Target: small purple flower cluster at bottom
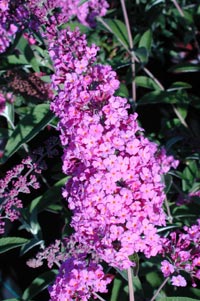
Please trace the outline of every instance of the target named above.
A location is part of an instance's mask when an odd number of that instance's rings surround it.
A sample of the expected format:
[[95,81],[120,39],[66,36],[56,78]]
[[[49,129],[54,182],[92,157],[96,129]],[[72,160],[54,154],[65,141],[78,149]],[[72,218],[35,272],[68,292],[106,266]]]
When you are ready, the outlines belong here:
[[162,261],[161,266],[161,271],[165,277],[172,277],[171,281],[174,286],[186,286],[187,284],[186,279],[179,273],[188,273],[192,280],[192,286],[196,288],[195,278],[200,280],[200,218],[196,224],[189,227],[185,226],[182,231],[179,230],[170,234],[170,239],[166,238],[163,242],[163,256],[169,259]]
[[49,289],[51,297],[51,301],[86,301],[97,292],[103,293],[107,292],[106,286],[112,281],[112,277],[107,276],[104,274],[102,266],[98,264],[94,261],[87,258],[87,254],[80,254],[78,258],[72,257],[68,259],[63,263],[61,267],[58,275],[55,282]]

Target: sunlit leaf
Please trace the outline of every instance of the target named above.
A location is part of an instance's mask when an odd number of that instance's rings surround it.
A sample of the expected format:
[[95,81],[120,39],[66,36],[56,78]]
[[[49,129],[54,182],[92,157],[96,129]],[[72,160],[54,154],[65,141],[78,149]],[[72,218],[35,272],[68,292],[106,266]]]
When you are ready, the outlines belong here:
[[35,72],[40,72],[39,64],[35,56],[33,51],[30,46],[27,40],[27,39],[24,38],[23,35],[22,35],[19,40],[17,46],[16,44],[16,49],[18,49],[25,58],[27,60],[28,64],[30,64]]

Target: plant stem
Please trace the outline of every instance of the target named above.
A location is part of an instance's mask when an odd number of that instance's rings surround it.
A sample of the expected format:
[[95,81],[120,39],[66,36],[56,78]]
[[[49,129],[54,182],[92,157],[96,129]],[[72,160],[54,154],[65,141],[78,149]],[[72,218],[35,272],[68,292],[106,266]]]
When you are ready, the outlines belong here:
[[179,5],[177,1],[176,0],[172,0],[173,3],[177,9],[179,13],[182,17],[185,17],[184,13],[182,9]]
[[134,301],[134,292],[133,283],[132,270],[130,266],[127,271],[128,273],[128,278],[129,294],[129,301]]
[[158,289],[155,294],[150,301],[154,301],[157,297],[159,293],[166,283],[168,281],[169,277],[167,277],[163,282]]
[[124,17],[127,30],[129,42],[129,44],[131,55],[131,61],[132,79],[132,97],[133,101],[136,101],[136,92],[135,73],[135,55],[132,55],[133,51],[133,41],[131,32],[130,25],[126,8],[125,1],[123,0],[121,0],[121,4]]
[[189,131],[189,128],[183,117],[181,115],[177,109],[174,105],[172,105],[173,109],[174,112],[180,121],[182,125],[188,129]]
[[[164,91],[165,90],[163,86],[153,74],[145,67],[143,69],[146,74],[157,84],[162,91]],[[137,63],[139,60],[136,60]]]
[[168,219],[170,224],[172,224],[173,220],[173,218],[171,214],[170,208],[168,202],[168,201],[165,197],[165,204],[167,211]]
[[96,293],[94,292],[93,291],[93,295],[101,301],[107,301],[104,299]]

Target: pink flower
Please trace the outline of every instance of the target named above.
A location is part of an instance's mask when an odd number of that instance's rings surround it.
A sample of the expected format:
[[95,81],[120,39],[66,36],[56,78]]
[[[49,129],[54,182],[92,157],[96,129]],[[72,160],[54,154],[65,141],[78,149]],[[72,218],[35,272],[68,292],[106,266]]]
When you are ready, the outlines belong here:
[[163,262],[162,260],[161,266],[161,270],[165,278],[166,277],[167,277],[171,275],[175,270],[173,265],[171,264],[166,260],[164,260]]
[[185,278],[180,275],[176,276],[173,276],[171,280],[172,284],[172,285],[176,286],[180,287],[178,286],[182,287],[185,287],[187,284],[186,280],[185,279]]

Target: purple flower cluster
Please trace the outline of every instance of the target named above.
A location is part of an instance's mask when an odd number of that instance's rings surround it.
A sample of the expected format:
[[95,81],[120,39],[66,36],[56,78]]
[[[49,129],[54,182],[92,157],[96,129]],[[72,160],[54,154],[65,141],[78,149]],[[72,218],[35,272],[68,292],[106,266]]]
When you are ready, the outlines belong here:
[[94,293],[98,292],[103,293],[107,292],[106,285],[111,282],[112,278],[105,275],[101,266],[92,260],[86,259],[86,254],[81,254],[80,259],[72,257],[68,259],[63,263],[61,267],[58,275],[54,284],[49,288],[49,292],[51,297],[51,301],[87,301]]
[[38,189],[40,186],[36,175],[41,174],[42,169],[46,169],[46,164],[44,160],[44,157],[52,158],[58,155],[58,150],[55,148],[58,144],[58,138],[53,136],[48,140],[44,142],[44,147],[40,147],[34,150],[30,156],[23,160],[19,165],[15,166],[12,170],[8,171],[3,179],[0,179],[0,201],[1,199],[0,208],[0,234],[4,234],[5,219],[8,219],[12,222],[20,218],[20,211],[22,207],[23,209],[23,204],[19,194],[29,194],[31,191],[31,189]]
[[156,255],[162,248],[161,241],[155,226],[165,225],[165,214],[162,208],[163,202],[165,198],[164,187],[161,176],[168,171],[171,166],[176,167],[178,162],[171,157],[166,156],[164,151],[159,152],[157,145],[143,136],[142,129],[138,126],[136,114],[128,114],[129,105],[126,99],[113,95],[119,86],[119,82],[116,78],[116,74],[109,66],[95,65],[97,49],[95,45],[88,46],[85,36],[76,31],[62,30],[55,45],[50,44],[50,55],[54,63],[55,73],[52,78],[54,89],[58,92],[50,107],[60,119],[59,126],[61,133],[61,140],[64,147],[63,166],[63,171],[71,177],[63,192],[63,196],[68,198],[69,208],[73,211],[73,215],[71,224],[75,231],[75,238],[80,244],[84,244],[97,253],[100,258],[106,261],[109,265],[123,269],[129,268],[132,264],[128,257],[135,252],[142,252],[148,257]]
[[171,277],[172,284],[175,286],[186,286],[187,284],[186,279],[180,273],[188,273],[192,280],[192,284],[194,288],[196,285],[195,278],[200,279],[200,222],[200,218],[196,224],[190,227],[184,226],[183,230],[181,231],[172,232],[170,235],[170,240],[169,238],[165,239],[163,246],[163,255],[169,260],[164,260],[161,264],[161,268],[162,272],[165,277]]
[[10,43],[11,38],[15,36],[15,32],[16,33],[18,28],[17,27],[12,21],[10,17],[9,9],[10,1],[8,0],[0,0],[0,53],[4,52],[9,45]]
[[47,260],[47,264],[49,268],[53,268],[51,267],[55,264],[60,265],[60,262],[64,261],[66,255],[62,250],[64,247],[63,243],[59,240],[56,240],[55,243],[50,245],[43,250],[37,253],[36,258],[29,259],[26,264],[30,267],[35,268],[42,266],[44,260]]
[[16,1],[4,0],[0,0],[0,53],[4,52],[10,44],[11,39],[15,38],[15,34],[19,29],[23,31],[25,35],[31,43],[35,41],[32,35],[32,31],[39,31],[40,26],[43,25],[50,27],[68,22],[74,15],[83,25],[94,27],[95,25],[95,16],[105,16],[108,6],[107,0],[90,0],[80,5],[80,0],[45,0],[43,1],[29,0],[25,2],[21,0]]
[[[1,225],[0,234],[3,234],[4,232],[5,219],[9,219],[12,222],[16,220],[20,217],[20,210],[23,206],[21,199],[19,197],[20,192],[25,194],[30,193],[30,188],[39,189],[39,184],[36,177],[35,173],[40,173],[37,164],[33,163],[31,158],[29,157],[23,160],[22,163],[14,167],[12,170],[8,171],[4,179],[0,179],[0,197],[1,201],[0,208],[0,217]],[[34,174],[33,172],[34,169]]]
[[95,18],[97,16],[103,16],[106,14],[108,6],[109,6],[107,1],[105,0],[90,0],[80,5],[80,0],[60,0],[62,1],[58,1],[58,7],[59,5],[62,9],[62,14],[59,16],[62,17],[61,23],[68,21],[74,16],[76,16],[80,22],[84,25],[88,26],[93,27],[96,25]]

